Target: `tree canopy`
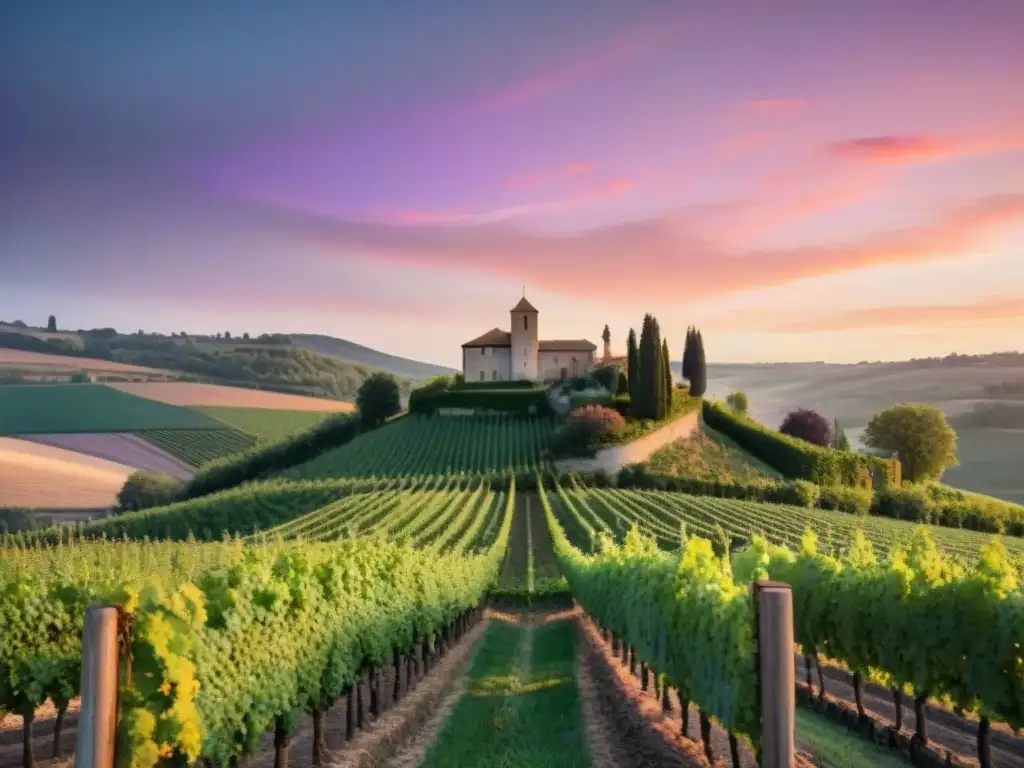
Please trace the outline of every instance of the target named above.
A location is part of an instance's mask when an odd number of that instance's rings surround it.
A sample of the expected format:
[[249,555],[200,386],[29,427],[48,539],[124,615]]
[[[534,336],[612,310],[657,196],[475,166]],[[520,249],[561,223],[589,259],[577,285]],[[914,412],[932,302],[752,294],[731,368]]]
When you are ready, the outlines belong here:
[[956,432],[949,424],[944,414],[936,408],[920,404],[900,404],[881,411],[872,418],[865,431],[865,444],[874,449],[896,455],[900,461],[904,479],[913,482],[939,479],[947,468],[956,465]]
[[747,394],[742,391],[735,391],[726,396],[726,403],[731,410],[741,415],[747,415],[749,407],[749,402]]
[[370,375],[362,382],[357,393],[356,401],[362,423],[367,426],[375,427],[381,424],[388,418],[398,413],[401,409],[401,405],[399,387],[393,375],[379,372]]
[[804,440],[813,444],[824,447],[830,445],[832,437],[830,422],[815,411],[808,409],[798,409],[788,413],[779,429],[781,433]]
[[636,333],[634,329],[630,329],[627,341],[627,362],[628,392],[631,398],[638,396],[639,390],[639,380],[640,368],[638,346]]

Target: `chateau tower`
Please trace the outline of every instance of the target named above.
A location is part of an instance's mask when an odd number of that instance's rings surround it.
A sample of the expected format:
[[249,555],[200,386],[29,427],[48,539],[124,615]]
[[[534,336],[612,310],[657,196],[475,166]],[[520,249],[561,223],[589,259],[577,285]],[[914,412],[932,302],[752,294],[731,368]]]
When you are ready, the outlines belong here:
[[510,364],[510,379],[539,379],[538,368],[539,354],[538,311],[528,302],[524,296],[511,311],[511,324],[510,343],[511,347]]

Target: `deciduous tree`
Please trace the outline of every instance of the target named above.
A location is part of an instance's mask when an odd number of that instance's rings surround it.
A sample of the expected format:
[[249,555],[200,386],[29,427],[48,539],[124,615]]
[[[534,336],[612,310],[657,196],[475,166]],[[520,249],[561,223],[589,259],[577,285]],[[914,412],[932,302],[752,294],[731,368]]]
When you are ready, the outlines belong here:
[[874,449],[896,455],[901,463],[903,479],[913,482],[939,479],[947,468],[956,465],[956,433],[939,409],[921,404],[900,404],[881,411],[872,418],[865,431],[865,444]]
[[731,410],[741,415],[747,415],[749,406],[749,402],[747,394],[742,391],[736,391],[729,394],[726,398],[726,403]]
[[393,375],[387,373],[379,372],[370,375],[362,382],[357,393],[356,402],[362,423],[367,426],[374,427],[380,425],[388,418],[398,413],[401,409],[400,393],[398,385]]
[[819,446],[829,446],[832,438],[830,422],[821,415],[811,409],[797,409],[787,414],[779,429],[781,433],[798,438]]

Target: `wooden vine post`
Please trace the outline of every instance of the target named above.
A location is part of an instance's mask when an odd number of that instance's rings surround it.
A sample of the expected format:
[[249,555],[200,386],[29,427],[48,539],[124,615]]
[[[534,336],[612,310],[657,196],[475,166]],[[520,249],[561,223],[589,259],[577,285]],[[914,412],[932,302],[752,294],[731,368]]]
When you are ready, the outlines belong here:
[[795,757],[795,672],[792,591],[787,583],[758,579],[752,586],[756,618],[758,683],[762,723],[760,764],[761,768],[793,768]]
[[75,768],[113,768],[115,757],[119,654],[118,639],[118,610],[116,606],[103,605],[87,607],[84,620],[81,689],[81,707],[77,729]]

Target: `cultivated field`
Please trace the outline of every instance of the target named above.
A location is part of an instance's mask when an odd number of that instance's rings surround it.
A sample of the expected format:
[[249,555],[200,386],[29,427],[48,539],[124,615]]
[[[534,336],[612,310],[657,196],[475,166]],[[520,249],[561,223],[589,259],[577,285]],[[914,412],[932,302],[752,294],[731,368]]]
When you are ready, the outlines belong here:
[[264,391],[239,387],[183,382],[150,382],[146,383],[113,383],[109,385],[122,392],[172,405],[185,406],[211,406],[313,411],[326,412],[351,411],[355,408],[352,402]]
[[338,411],[325,408],[321,411],[251,407],[195,406],[196,409],[222,422],[232,428],[248,434],[260,440],[276,440],[308,430]]
[[75,371],[87,371],[91,373],[106,374],[174,375],[172,372],[110,361],[81,357],[48,354],[4,348],[0,348],[0,370],[7,368],[16,368],[40,373],[55,372],[69,373]]
[[77,384],[54,384],[50,385],[24,385],[0,387],[0,435],[65,433],[132,432],[150,429],[220,428],[219,423],[202,413],[134,396],[103,385]]
[[[84,455],[95,457],[137,469],[162,473],[184,479],[193,475],[192,467],[148,442],[138,435],[127,433],[73,433],[62,434],[25,435],[23,440],[43,445],[47,445]],[[175,430],[174,434],[189,435],[207,430]]]
[[126,478],[134,471],[133,467],[47,445],[42,445],[11,438],[0,438],[0,507],[21,506],[47,509],[103,507],[111,506]]
[[317,457],[284,473],[290,479],[363,476],[394,477],[428,474],[487,473],[501,471],[534,471],[545,467],[547,447],[555,425],[554,421],[541,418],[407,416]]
[[205,463],[232,454],[247,450],[256,442],[255,438],[247,433],[229,428],[212,429],[170,430],[149,430],[138,433],[139,437],[157,449],[182,462],[189,468],[201,466]]

